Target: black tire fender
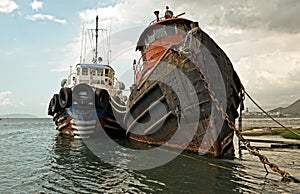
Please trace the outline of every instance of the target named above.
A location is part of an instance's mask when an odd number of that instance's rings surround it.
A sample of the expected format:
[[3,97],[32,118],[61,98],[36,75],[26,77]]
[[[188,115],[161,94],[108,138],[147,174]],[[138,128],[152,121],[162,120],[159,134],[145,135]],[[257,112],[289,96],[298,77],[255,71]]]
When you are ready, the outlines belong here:
[[[92,88],[88,85],[83,83],[76,85],[73,90],[73,101],[77,102],[77,103],[82,105],[87,104],[94,101],[94,92]],[[86,92],[86,98],[84,98],[84,99],[80,97],[80,93],[82,92]]]
[[49,103],[48,110],[48,115],[53,116],[54,114],[54,112],[52,112],[52,107],[51,109],[53,102],[53,98],[52,98]]
[[110,97],[108,91],[104,89],[96,89],[95,94],[95,105],[97,109],[104,109],[104,111],[107,107],[109,102],[109,100]]
[[71,89],[67,87],[63,87],[63,89],[62,87],[59,93],[59,99],[58,97],[59,103],[60,105],[63,109],[68,108],[72,105],[72,93]]
[[52,100],[51,106],[51,110],[53,114],[58,112],[62,110],[62,109],[59,103],[58,98],[59,100],[59,96],[58,94],[54,94],[52,99],[51,102]]

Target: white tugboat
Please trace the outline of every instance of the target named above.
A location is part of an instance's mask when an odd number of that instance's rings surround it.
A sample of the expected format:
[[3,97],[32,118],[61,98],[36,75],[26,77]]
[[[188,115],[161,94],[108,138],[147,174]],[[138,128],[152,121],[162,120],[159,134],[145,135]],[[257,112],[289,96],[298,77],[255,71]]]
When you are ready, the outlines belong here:
[[115,72],[109,64],[103,64],[101,57],[98,58],[98,16],[96,18],[96,29],[94,29],[96,38],[96,46],[95,46],[93,59],[91,63],[80,63],[76,65],[76,71],[74,74],[71,69],[70,73],[67,79],[63,79],[61,83],[61,88],[58,94],[54,94],[49,104],[48,115],[53,116],[53,120],[57,126],[57,130],[61,133],[70,135],[83,137],[92,136],[95,130],[104,129],[107,134],[111,136],[115,136],[124,137],[124,131],[116,119],[114,113],[118,113],[121,118],[123,113],[124,113],[126,109],[125,103],[127,99],[123,94],[125,87],[124,83],[117,80],[115,76]]

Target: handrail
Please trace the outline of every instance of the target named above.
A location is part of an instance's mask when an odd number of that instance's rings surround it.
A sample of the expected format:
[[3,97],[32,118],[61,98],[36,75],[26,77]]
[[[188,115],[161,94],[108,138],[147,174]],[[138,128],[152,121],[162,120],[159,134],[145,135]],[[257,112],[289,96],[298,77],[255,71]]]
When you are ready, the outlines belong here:
[[155,23],[163,20],[164,16],[160,17],[158,20],[156,19],[153,20],[148,24],[151,25]]

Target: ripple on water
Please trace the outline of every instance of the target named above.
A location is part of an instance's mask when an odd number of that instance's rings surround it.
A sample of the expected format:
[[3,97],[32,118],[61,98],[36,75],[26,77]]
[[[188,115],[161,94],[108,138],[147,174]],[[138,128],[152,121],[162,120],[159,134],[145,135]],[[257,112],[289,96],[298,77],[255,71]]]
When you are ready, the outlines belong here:
[[66,192],[71,191],[77,193],[103,192],[108,193],[118,193],[129,192],[133,193],[150,192],[154,192],[158,188],[156,183],[153,181],[146,184],[142,182],[147,182],[147,179],[139,174],[133,171],[112,166],[103,162],[93,155],[85,146],[81,140],[77,139],[69,139],[67,142],[65,138],[58,136],[51,152],[51,156],[47,165],[50,165],[50,171],[41,178],[47,183],[42,186],[48,190],[58,192]]
[[[300,189],[300,185],[296,183],[281,182],[281,177],[274,173],[270,173],[266,178],[264,168],[257,158],[244,151],[241,159],[236,159],[232,161],[211,159],[186,153],[179,156],[174,160],[164,165],[154,169],[142,171],[136,171],[112,166],[102,161],[91,153],[81,140],[58,136],[51,119],[34,120],[20,120],[0,121],[0,144],[1,150],[0,165],[0,193],[32,193],[36,192],[55,193],[174,193],[257,193],[297,193]],[[300,178],[300,167],[299,163],[300,153],[299,149],[272,149],[260,151],[272,161],[298,178]],[[122,158],[122,153],[115,153],[117,158]]]

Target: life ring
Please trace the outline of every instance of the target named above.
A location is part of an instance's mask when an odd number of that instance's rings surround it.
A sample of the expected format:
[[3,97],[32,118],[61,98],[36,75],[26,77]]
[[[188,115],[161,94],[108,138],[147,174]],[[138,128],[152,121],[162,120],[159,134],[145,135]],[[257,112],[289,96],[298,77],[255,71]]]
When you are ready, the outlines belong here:
[[109,99],[110,97],[108,91],[104,89],[99,89],[97,88],[95,92],[95,105],[97,110],[106,110],[108,105]]
[[68,108],[72,105],[72,93],[71,89],[67,87],[63,87],[62,89],[61,87],[59,94],[59,99],[58,97],[59,103],[60,105],[63,109]]
[[[82,105],[87,104],[90,102],[93,102],[94,94],[93,90],[89,85],[82,83],[77,85],[76,85],[73,90],[73,102],[77,102],[77,103]],[[84,95],[81,94],[85,93],[84,94]]]
[[52,113],[56,113],[62,110],[62,109],[59,103],[58,98],[59,100],[59,96],[58,94],[54,94],[52,100],[51,99],[52,103],[50,103],[51,105],[51,109]]

